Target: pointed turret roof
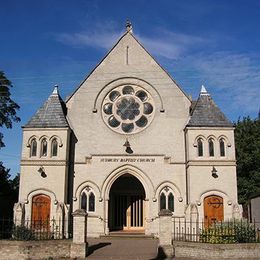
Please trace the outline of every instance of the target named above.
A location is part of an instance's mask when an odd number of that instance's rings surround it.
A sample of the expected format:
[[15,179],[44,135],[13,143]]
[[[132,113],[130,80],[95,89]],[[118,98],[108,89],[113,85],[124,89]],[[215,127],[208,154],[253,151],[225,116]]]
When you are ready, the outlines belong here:
[[44,104],[29,121],[24,127],[27,128],[58,128],[69,127],[69,125],[66,119],[66,108],[65,104],[62,99],[59,95],[58,90],[58,86],[55,86],[53,91],[52,93]]
[[205,87],[202,84],[200,95],[191,112],[191,117],[187,126],[206,127],[212,127],[216,126],[221,127],[232,127],[233,125],[226,117],[218,107],[213,100],[210,95],[207,91]]

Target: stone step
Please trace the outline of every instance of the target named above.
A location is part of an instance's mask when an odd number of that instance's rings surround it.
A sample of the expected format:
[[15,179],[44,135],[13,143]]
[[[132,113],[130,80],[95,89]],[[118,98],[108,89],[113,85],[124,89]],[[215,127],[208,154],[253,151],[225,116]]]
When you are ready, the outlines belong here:
[[100,237],[103,238],[135,238],[150,239],[154,239],[155,237],[151,235],[145,235],[144,233],[136,232],[110,232],[109,235],[105,235]]

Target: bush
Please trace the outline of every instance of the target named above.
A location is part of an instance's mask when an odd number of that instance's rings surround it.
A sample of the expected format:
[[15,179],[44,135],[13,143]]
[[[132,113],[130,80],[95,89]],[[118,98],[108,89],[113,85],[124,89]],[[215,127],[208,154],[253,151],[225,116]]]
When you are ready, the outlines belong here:
[[233,243],[243,243],[258,242],[256,232],[254,226],[251,224],[242,220],[240,221],[235,220],[231,222],[216,223],[207,228],[205,228],[202,232],[200,236],[200,240],[201,242],[210,243],[218,243],[222,244]]
[[24,226],[14,226],[12,233],[12,238],[16,240],[24,240],[29,241],[27,240],[32,240],[34,239],[34,235],[33,231]]

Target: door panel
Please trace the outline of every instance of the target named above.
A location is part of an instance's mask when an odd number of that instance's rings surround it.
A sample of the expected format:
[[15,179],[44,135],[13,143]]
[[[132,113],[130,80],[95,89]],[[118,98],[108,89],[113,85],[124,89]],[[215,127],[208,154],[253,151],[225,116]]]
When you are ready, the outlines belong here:
[[205,226],[209,226],[214,223],[218,222],[223,221],[224,217],[223,200],[223,198],[219,196],[213,195],[211,196],[209,196],[204,199],[204,218]]
[[32,200],[32,225],[33,227],[38,229],[41,228],[47,228],[49,227],[50,215],[50,199],[48,196],[44,195],[36,195],[38,196],[34,196]]
[[109,227],[113,230],[133,230],[144,229],[143,225],[144,221],[143,222],[144,213],[143,215],[144,210],[143,209],[144,205],[143,200],[144,202],[144,196],[142,195],[113,195],[111,198],[110,206],[112,214],[112,220],[111,227]]

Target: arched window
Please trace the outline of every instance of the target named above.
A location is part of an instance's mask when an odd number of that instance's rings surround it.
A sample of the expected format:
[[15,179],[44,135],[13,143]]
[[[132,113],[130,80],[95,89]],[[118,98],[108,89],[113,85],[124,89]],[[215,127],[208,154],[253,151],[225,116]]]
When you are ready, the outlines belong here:
[[167,186],[161,191],[160,196],[160,210],[165,209],[167,209],[173,212],[174,212],[174,196],[172,190]]
[[86,211],[87,207],[87,196],[84,192],[81,197],[81,209],[85,209]]
[[51,149],[51,156],[57,156],[58,150],[58,143],[56,138],[52,140]]
[[225,143],[223,138],[222,137],[219,141],[220,149],[220,156],[224,157],[225,155]]
[[37,155],[37,142],[35,138],[31,141],[30,153],[31,157],[33,157]]
[[203,155],[203,143],[201,138],[199,138],[197,142],[198,154],[199,157],[202,157]]
[[164,193],[161,193],[160,198],[160,210],[165,209],[166,209],[166,197]]
[[91,192],[89,196],[89,210],[87,211],[91,212],[95,211],[95,195]]
[[88,212],[94,212],[95,210],[95,195],[91,187],[90,186],[86,186],[86,187],[83,191],[81,197],[81,209],[83,209],[87,211]]
[[214,143],[212,137],[211,140],[210,138],[208,142],[209,146],[209,156],[212,157],[214,156]]
[[42,157],[46,157],[47,155],[47,142],[46,138],[44,138],[41,143],[41,155]]
[[168,196],[168,209],[172,211],[173,213],[174,209],[174,197],[172,193],[170,192]]

